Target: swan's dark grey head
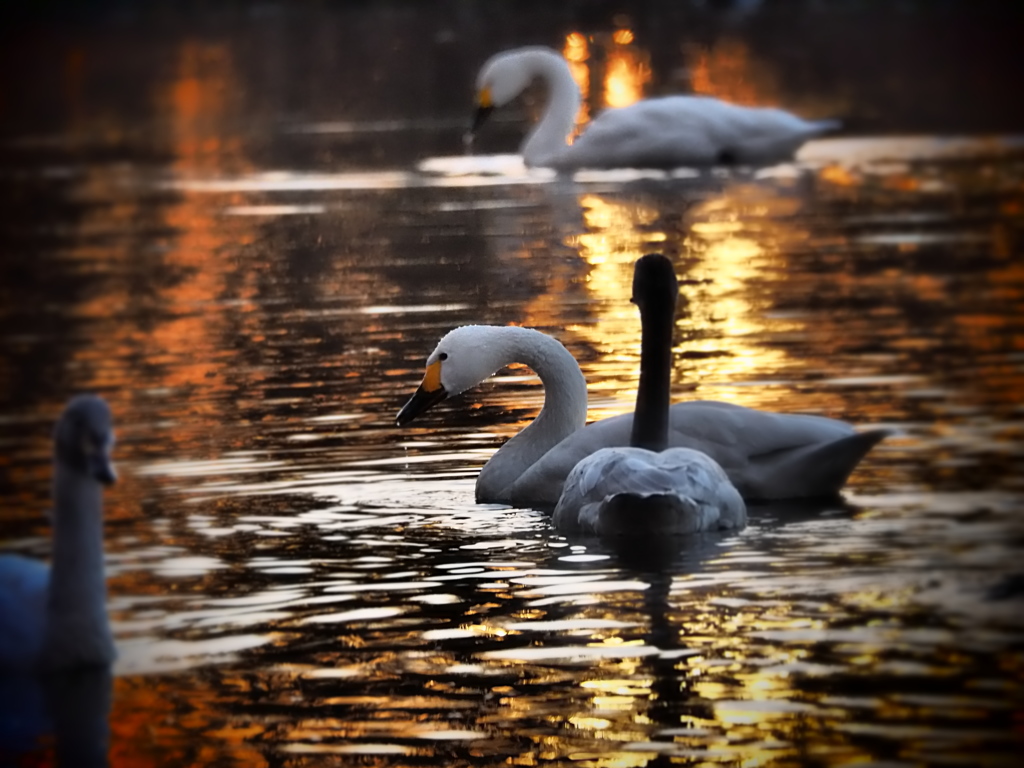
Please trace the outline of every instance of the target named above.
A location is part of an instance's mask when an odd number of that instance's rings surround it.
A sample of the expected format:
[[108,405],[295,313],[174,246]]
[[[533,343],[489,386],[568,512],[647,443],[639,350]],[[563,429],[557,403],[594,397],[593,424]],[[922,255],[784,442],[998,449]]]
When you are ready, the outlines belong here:
[[106,400],[94,395],[80,395],[70,400],[57,424],[55,432],[55,447],[57,460],[71,468],[89,475],[102,484],[109,485],[116,481],[116,475],[111,460],[114,437],[111,412]]
[[657,253],[643,255],[635,264],[631,300],[642,310],[649,308],[667,308],[674,309],[679,290],[674,268],[672,262],[664,255]]

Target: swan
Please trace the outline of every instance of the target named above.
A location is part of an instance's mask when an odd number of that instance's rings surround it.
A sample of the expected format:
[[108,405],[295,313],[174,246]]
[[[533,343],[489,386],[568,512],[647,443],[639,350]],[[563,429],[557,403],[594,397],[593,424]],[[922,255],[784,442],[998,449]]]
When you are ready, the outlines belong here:
[[109,457],[114,442],[110,409],[102,398],[88,394],[71,399],[59,420],[54,433],[53,526],[52,566],[19,555],[0,555],[0,668],[21,669],[29,668],[64,669],[113,663],[116,653],[106,609],[106,587],[104,569],[102,489],[117,479]]
[[572,144],[568,144],[582,98],[565,59],[555,50],[537,45],[505,51],[492,56],[479,71],[476,83],[476,113],[466,141],[470,143],[492,109],[508,104],[537,77],[544,81],[548,89],[548,104],[539,122],[529,133],[519,149],[526,165],[568,171],[580,168],[606,169],[623,167],[668,169],[685,166],[742,165],[769,165],[789,160],[806,140],[840,127],[835,120],[807,121],[781,109],[745,107],[704,96],[673,96],[645,99],[625,107],[609,109],[598,115]]
[[112,700],[112,668],[108,665],[77,667],[59,670],[51,670],[42,675],[32,668],[16,671],[0,670],[0,764],[7,765],[6,758],[17,765],[37,764],[26,758],[38,754],[42,746],[48,742],[53,745],[56,766],[74,766],[78,768],[109,766],[109,718]]
[[642,326],[640,377],[629,447],[604,447],[583,458],[569,473],[552,516],[555,527],[564,531],[612,535],[679,535],[715,530],[740,529],[746,526],[746,507],[738,490],[732,485],[723,469],[707,455],[688,448],[668,448],[669,397],[672,365],[672,335],[678,285],[671,262],[661,254],[647,254],[635,264],[632,301],[639,306]]
[[[514,326],[462,325],[447,333],[428,356],[422,383],[397,414],[397,424],[403,427],[437,403],[472,388],[512,362],[526,364],[540,377],[546,396],[539,415],[492,456],[479,473],[475,490],[477,502],[504,503],[519,507],[553,507],[558,501],[567,475],[580,460],[602,447],[629,446],[633,414],[625,414],[586,424],[587,384],[575,359],[559,341],[537,330]],[[716,401],[689,401],[670,406],[668,445],[693,449],[714,458],[746,500],[760,500],[835,496],[864,455],[890,432],[882,428],[858,433],[846,422],[813,415],[772,413]]]

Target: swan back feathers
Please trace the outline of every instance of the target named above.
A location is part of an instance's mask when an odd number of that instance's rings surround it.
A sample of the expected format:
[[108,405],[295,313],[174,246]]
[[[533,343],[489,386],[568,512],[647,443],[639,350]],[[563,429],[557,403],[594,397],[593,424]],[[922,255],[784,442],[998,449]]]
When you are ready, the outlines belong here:
[[746,525],[746,508],[741,496],[718,464],[701,452],[685,448],[673,448],[657,453],[638,447],[602,448],[580,461],[569,474],[554,512],[554,525],[564,530],[581,530],[602,535],[688,534],[702,531],[740,529]]

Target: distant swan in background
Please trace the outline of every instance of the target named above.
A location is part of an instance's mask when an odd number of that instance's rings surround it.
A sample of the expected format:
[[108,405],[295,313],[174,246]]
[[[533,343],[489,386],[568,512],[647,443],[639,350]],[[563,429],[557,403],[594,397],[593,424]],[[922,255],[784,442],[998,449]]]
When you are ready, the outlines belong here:
[[19,555],[0,555],[0,669],[35,667],[53,670],[113,663],[116,653],[107,613],[104,565],[102,490],[116,479],[110,456],[114,440],[110,409],[102,398],[86,395],[71,399],[55,427],[54,448],[52,566]]
[[477,111],[469,135],[470,141],[492,109],[509,103],[537,77],[544,81],[548,89],[548,102],[541,120],[529,133],[519,149],[527,166],[571,170],[581,168],[674,168],[682,166],[744,165],[769,165],[789,160],[806,140],[840,127],[835,120],[807,121],[780,109],[745,107],[702,96],[670,96],[643,100],[625,107],[608,109],[596,116],[570,146],[567,142],[574,128],[582,97],[564,58],[552,49],[537,46],[520,48],[496,54],[485,63],[478,74],[476,88]]
[[678,285],[671,262],[661,254],[649,254],[636,261],[632,299],[639,307],[642,325],[640,376],[629,447],[604,447],[583,458],[569,473],[553,515],[553,524],[561,530],[608,535],[644,536],[675,535],[717,530],[740,529],[746,525],[746,508],[742,498],[721,467],[706,454],[687,448],[668,448],[668,432],[674,314]]
[[[522,362],[538,374],[545,389],[545,402],[538,416],[494,454],[480,472],[476,485],[476,501],[505,503],[520,507],[556,505],[566,477],[578,462],[601,447],[629,445],[633,415],[629,413],[586,424],[588,387],[576,360],[557,340],[536,330],[519,327],[463,326],[448,332],[429,355],[423,382],[397,415],[397,424],[405,425],[437,403],[477,385],[507,365]],[[835,496],[863,456],[890,432],[880,429],[858,433],[849,424],[820,416],[770,413],[722,402],[694,401],[674,404],[670,410],[668,443],[673,447],[688,447],[706,454],[719,463],[746,500]]]

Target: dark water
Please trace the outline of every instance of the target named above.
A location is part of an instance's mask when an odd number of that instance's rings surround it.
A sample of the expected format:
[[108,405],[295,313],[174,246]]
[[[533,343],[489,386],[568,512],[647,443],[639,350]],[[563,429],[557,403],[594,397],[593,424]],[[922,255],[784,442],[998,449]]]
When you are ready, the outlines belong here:
[[[834,765],[1013,764],[1024,734],[1024,607],[1022,601],[1024,374],[1024,125],[1005,59],[1007,19],[907,3],[898,14],[687,11],[690,32],[672,32],[679,11],[653,4],[628,19],[581,8],[530,12],[452,4],[433,14],[402,4],[285,12],[271,5],[187,18],[165,10],[52,29],[37,20],[3,55],[25,75],[2,77],[0,316],[0,540],[5,548],[46,555],[50,428],[65,399],[81,389],[102,392],[117,415],[120,482],[107,496],[111,607],[120,651],[109,716],[110,762],[116,765]],[[448,328],[465,323],[528,324],[558,336],[581,362],[591,390],[591,419],[629,410],[635,392],[640,324],[628,299],[632,261],[650,249],[669,253],[683,282],[674,393],[898,428],[855,472],[841,503],[755,507],[745,532],[628,550],[554,534],[543,513],[473,504],[473,478],[489,455],[534,416],[544,396],[530,372],[516,368],[400,431],[393,416],[419,381],[425,356]],[[846,134],[806,146],[797,163],[754,174],[580,174],[572,182],[526,172],[506,158],[444,159],[459,150],[474,69],[492,50],[529,41],[563,45],[572,31],[591,36],[592,83],[617,71],[615,87],[651,92],[687,81],[721,95],[851,119]],[[101,680],[63,697],[92,734],[107,691]],[[524,126],[515,111],[482,140],[484,152],[512,150]],[[21,763],[51,764],[54,744],[47,736]],[[849,53],[875,32],[874,56]],[[614,43],[615,27],[633,30],[633,43]]]

